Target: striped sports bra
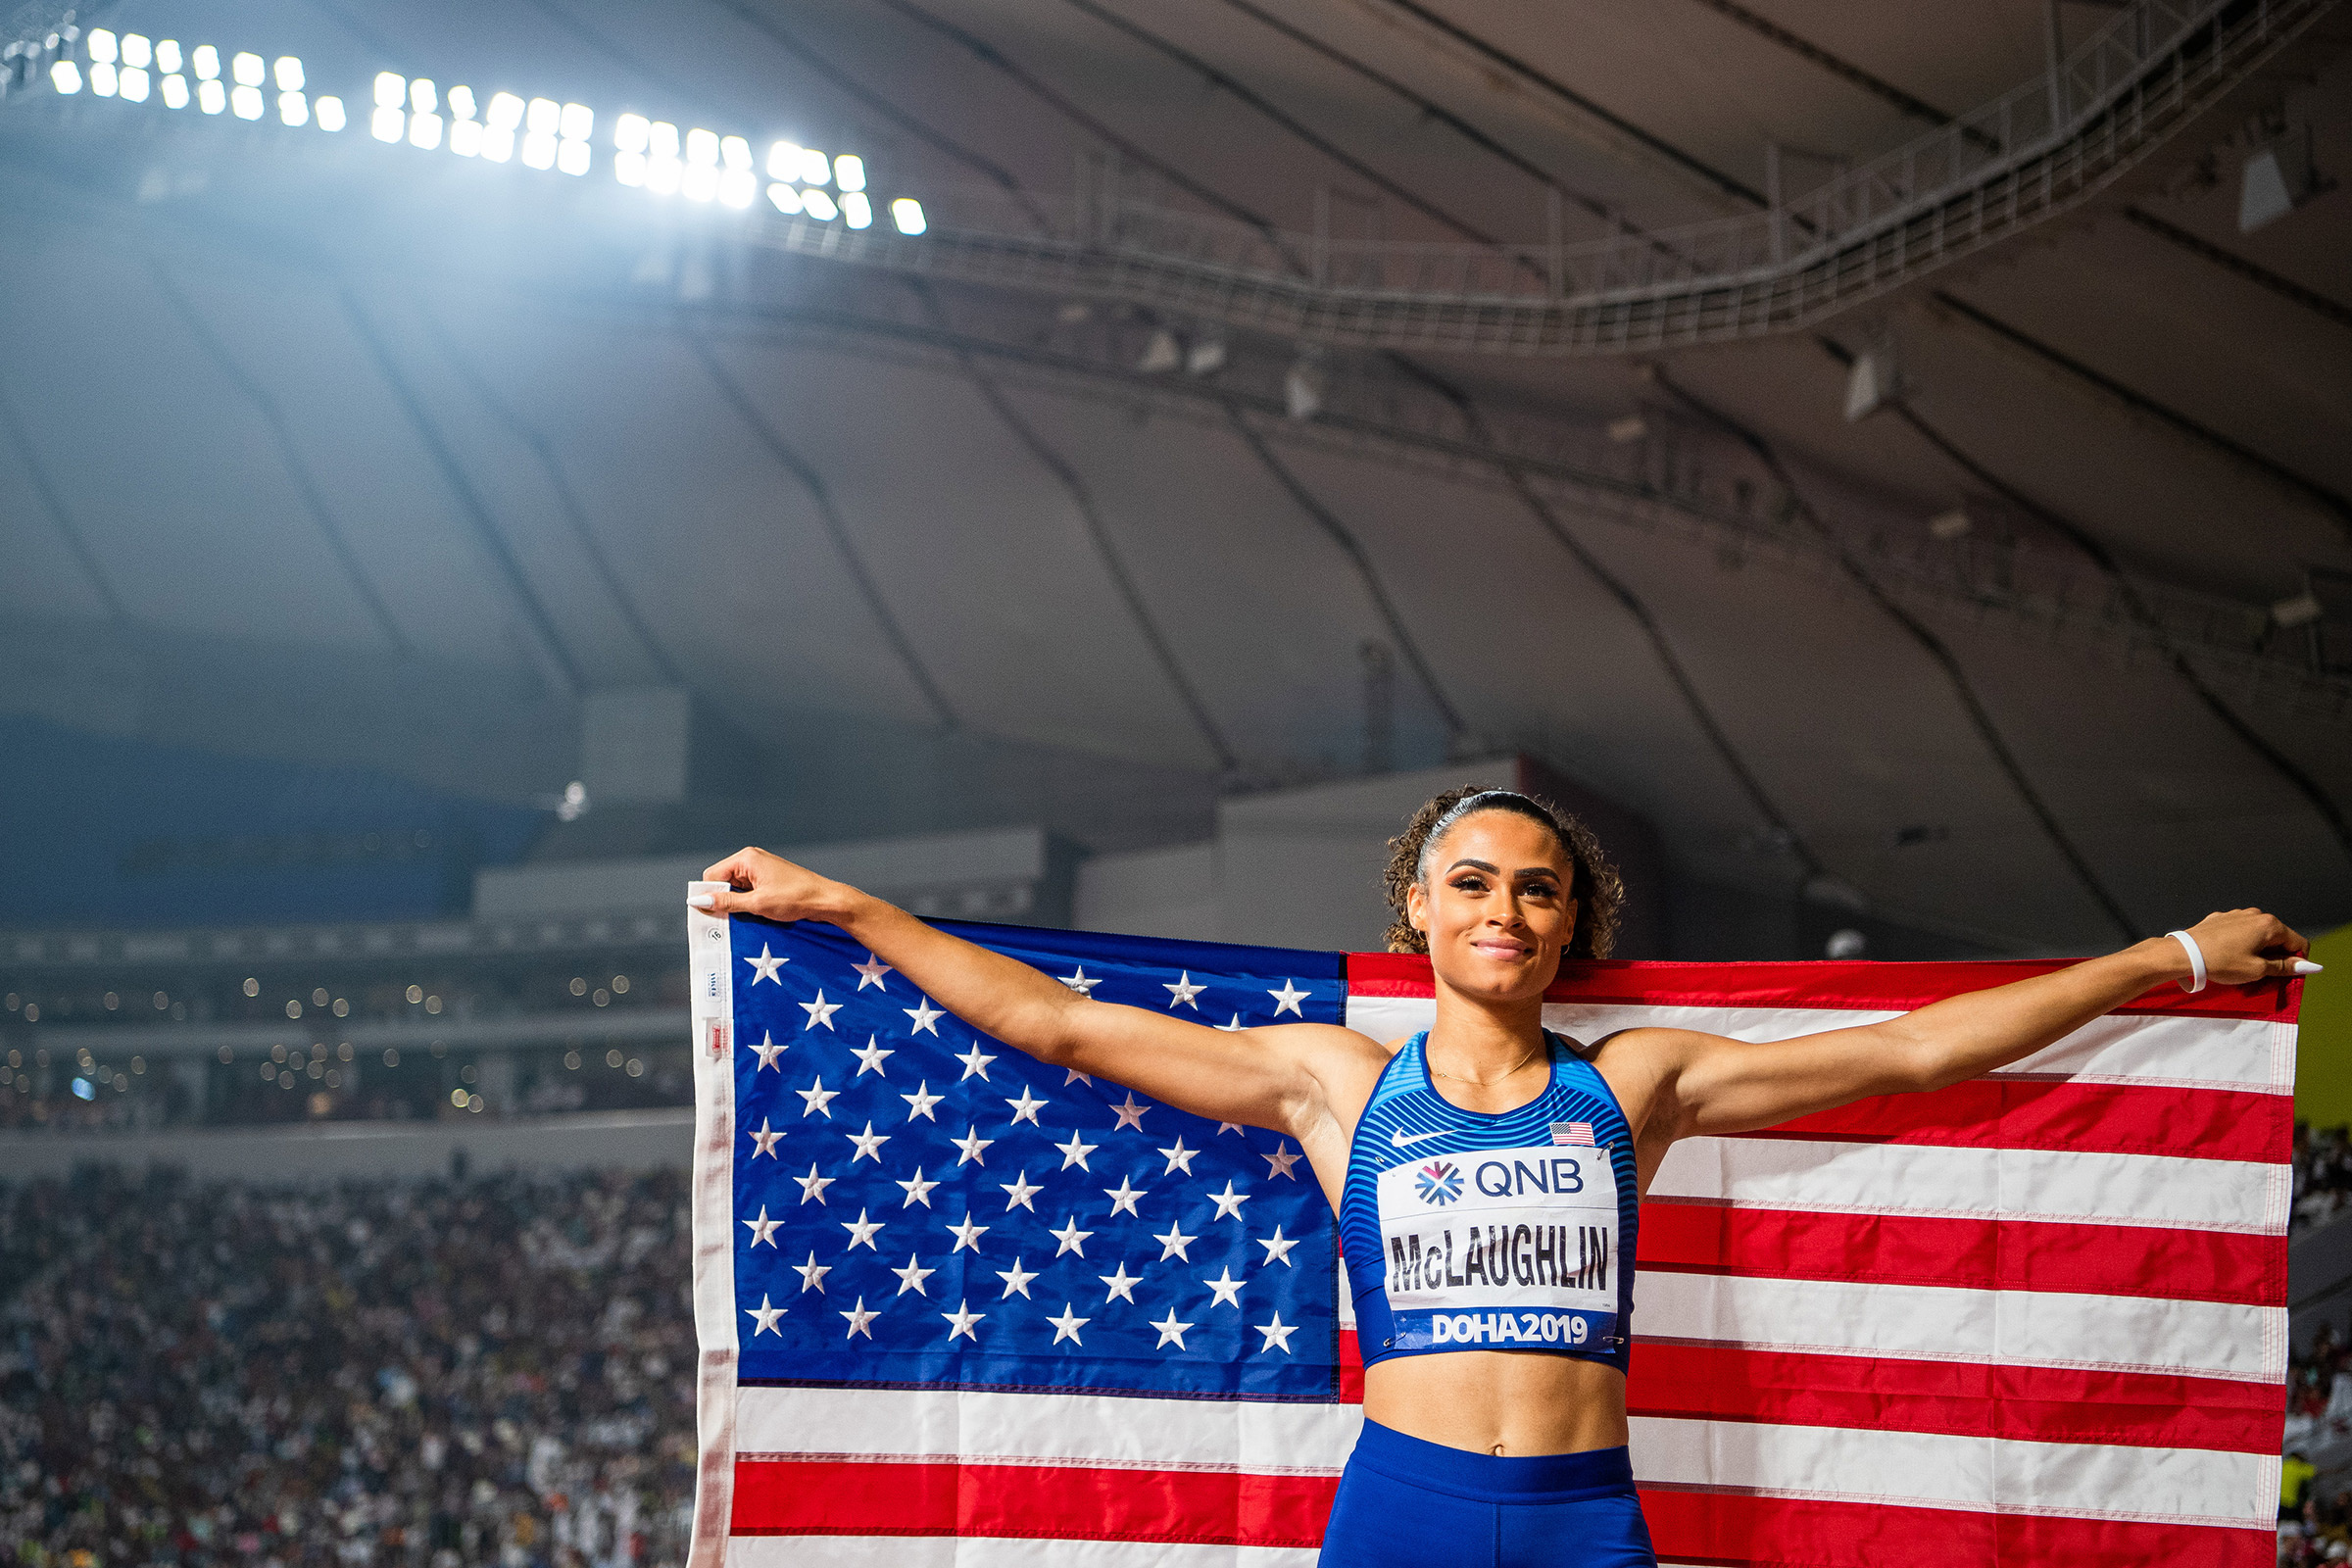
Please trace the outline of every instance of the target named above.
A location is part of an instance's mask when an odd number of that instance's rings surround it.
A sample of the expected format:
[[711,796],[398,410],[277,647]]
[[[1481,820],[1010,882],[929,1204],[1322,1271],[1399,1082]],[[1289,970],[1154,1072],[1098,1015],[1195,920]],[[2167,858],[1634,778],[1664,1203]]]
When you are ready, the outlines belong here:
[[1639,1203],[1632,1135],[1611,1089],[1571,1041],[1546,1030],[1551,1079],[1535,1101],[1508,1112],[1490,1114],[1459,1108],[1436,1092],[1425,1057],[1426,1031],[1412,1038],[1385,1066],[1353,1136],[1339,1222],[1364,1361],[1473,1348],[1518,1349],[1592,1359],[1627,1369]]

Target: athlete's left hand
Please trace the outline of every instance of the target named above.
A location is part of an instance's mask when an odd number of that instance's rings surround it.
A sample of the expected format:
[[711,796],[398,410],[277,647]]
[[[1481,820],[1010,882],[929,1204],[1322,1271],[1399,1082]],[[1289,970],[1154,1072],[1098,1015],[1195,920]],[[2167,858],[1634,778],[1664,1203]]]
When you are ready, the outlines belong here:
[[2306,959],[2311,943],[2272,914],[2250,907],[2212,913],[2186,931],[2202,952],[2210,983],[2242,985],[2269,978],[2320,972],[2320,966]]

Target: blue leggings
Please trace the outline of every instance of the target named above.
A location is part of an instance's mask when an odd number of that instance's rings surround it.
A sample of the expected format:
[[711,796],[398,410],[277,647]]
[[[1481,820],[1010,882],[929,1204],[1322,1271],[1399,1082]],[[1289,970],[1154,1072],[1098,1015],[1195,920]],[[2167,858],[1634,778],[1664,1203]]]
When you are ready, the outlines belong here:
[[1498,1457],[1446,1447],[1367,1421],[1341,1479],[1319,1560],[1321,1568],[1656,1568],[1625,1447],[1534,1457]]

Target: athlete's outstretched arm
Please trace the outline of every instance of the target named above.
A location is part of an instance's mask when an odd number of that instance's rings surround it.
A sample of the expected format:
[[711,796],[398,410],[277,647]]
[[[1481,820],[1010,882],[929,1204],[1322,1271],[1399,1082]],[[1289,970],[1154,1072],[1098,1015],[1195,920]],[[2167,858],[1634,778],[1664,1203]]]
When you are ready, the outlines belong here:
[[[1932,1090],[1956,1083],[2025,1057],[2161,984],[2191,979],[2188,956],[2178,941],[2163,936],[2043,975],[1944,1000],[1885,1022],[1767,1043],[1740,1042],[1695,1032],[1673,1031],[1653,1047],[1664,1126],[1675,1137],[1755,1130],[1873,1095]],[[2240,985],[2291,973],[2310,946],[2303,937],[2261,910],[2242,909],[2212,914],[2191,929],[2214,984]]]
[[711,913],[747,912],[782,921],[812,919],[838,926],[960,1019],[1045,1062],[1110,1079],[1196,1115],[1303,1135],[1328,1115],[1318,1064],[1336,1065],[1364,1052],[1368,1041],[1337,1026],[1300,1024],[1228,1032],[1144,1009],[1089,1000],[1028,965],[948,934],[878,899],[757,849],[747,849],[706,870],[705,880],[730,883],[735,891],[712,895]]

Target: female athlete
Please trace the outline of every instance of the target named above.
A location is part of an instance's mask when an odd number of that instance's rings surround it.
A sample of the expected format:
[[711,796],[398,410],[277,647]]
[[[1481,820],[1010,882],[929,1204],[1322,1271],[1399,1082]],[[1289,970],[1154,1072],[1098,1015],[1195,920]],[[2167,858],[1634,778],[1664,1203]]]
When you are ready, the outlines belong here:
[[2313,970],[2304,938],[2258,909],[2216,912],[2189,929],[2031,979],[1941,1001],[1891,1020],[1764,1044],[1652,1026],[1580,1044],[1542,1027],[1541,1000],[1564,961],[1607,956],[1622,885],[1581,821],[1514,792],[1456,790],[1428,802],[1391,848],[1392,949],[1427,952],[1435,977],[1435,1023],[1421,1036],[1384,1044],[1341,1026],[1303,1023],[1226,1032],[1143,1009],[1089,1001],[1040,971],[934,929],[894,906],[753,848],[705,873],[736,891],[710,895],[711,910],[834,923],[971,1026],[1051,1064],[1100,1076],[1203,1117],[1271,1129],[1297,1139],[1339,1215],[1365,1364],[1363,1433],[1342,1478],[1322,1552],[1326,1568],[1619,1568],[1655,1563],[1627,1459],[1626,1382],[1639,1199],[1676,1139],[1764,1128],[1872,1095],[1936,1090],[2017,1060],[2161,984],[2239,983]]

